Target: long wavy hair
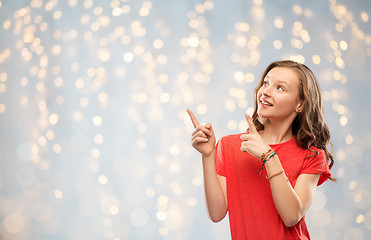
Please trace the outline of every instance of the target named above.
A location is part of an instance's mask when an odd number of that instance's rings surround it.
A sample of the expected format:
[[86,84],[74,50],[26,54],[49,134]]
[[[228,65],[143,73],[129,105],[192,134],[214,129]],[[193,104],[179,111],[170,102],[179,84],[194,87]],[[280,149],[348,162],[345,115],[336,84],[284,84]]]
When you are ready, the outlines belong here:
[[[299,88],[299,98],[303,101],[302,111],[298,113],[292,124],[292,132],[296,139],[297,144],[304,149],[308,149],[315,154],[310,156],[318,155],[318,152],[309,148],[313,146],[323,150],[326,156],[330,170],[334,164],[334,159],[332,154],[328,149],[328,145],[331,145],[333,151],[333,146],[330,141],[331,136],[329,129],[324,120],[323,113],[323,106],[321,92],[319,85],[312,71],[308,67],[303,64],[288,60],[284,60],[282,61],[277,61],[270,64],[265,70],[262,75],[259,83],[255,91],[255,107],[252,118],[257,130],[260,131],[264,129],[264,125],[260,122],[259,117],[257,112],[258,108],[258,103],[257,96],[258,90],[262,87],[264,79],[270,70],[277,67],[281,67],[288,68],[294,71],[300,81]],[[334,177],[329,180],[335,181]]]

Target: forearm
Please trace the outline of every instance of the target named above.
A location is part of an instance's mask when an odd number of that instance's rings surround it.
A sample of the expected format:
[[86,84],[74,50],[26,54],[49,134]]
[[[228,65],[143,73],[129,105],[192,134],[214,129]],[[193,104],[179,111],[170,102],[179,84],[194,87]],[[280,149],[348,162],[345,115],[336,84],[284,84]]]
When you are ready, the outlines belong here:
[[215,137],[214,132],[210,123],[203,125],[199,123],[191,110],[187,109],[189,115],[195,128],[194,132],[192,134],[192,146],[198,151],[202,154],[202,159],[204,179],[205,196],[206,200],[207,207],[210,217],[213,222],[217,222],[223,219],[227,211],[227,207],[225,191],[226,187],[226,181],[224,177],[219,181],[219,178],[216,172],[215,163]]
[[210,217],[213,222],[218,222],[222,220],[225,216],[227,212],[227,205],[225,195],[218,179],[218,176],[216,172],[215,163],[215,151],[209,156],[203,156],[202,159],[203,166],[204,180],[205,195],[208,212]]
[[[286,173],[282,173],[273,177],[268,180],[270,183],[273,200],[277,211],[279,214],[285,225],[289,227],[294,225],[302,218],[305,213],[305,210],[301,201],[298,195],[287,179]],[[267,175],[270,176],[283,170],[283,168],[277,156],[275,156],[266,163],[265,166],[267,171]]]

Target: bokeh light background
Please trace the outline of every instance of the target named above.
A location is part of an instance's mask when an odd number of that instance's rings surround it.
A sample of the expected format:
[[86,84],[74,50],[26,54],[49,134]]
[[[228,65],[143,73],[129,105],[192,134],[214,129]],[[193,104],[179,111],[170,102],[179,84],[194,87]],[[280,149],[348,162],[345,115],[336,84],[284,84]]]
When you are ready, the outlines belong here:
[[336,164],[332,171],[338,182],[328,182],[318,188],[315,200],[306,218],[313,239],[370,239],[371,233],[371,126],[370,122],[371,112],[371,1],[319,0],[310,1],[268,0],[240,1],[108,0],[22,0],[0,2],[0,239],[90,239],[229,239],[228,219],[216,225],[208,219],[203,198],[201,156],[191,147],[190,138],[193,127],[185,112],[185,108],[191,108],[202,122],[211,121],[218,138],[227,134],[242,132],[247,126],[243,116],[245,112],[252,112],[254,89],[262,72],[270,62],[281,59],[292,59],[306,64],[315,72],[323,91],[326,121],[331,130]]

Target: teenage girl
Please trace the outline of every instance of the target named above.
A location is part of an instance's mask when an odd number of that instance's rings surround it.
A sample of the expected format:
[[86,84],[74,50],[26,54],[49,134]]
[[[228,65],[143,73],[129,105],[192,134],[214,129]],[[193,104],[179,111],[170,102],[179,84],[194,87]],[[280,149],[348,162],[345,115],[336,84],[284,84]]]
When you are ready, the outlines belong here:
[[323,108],[320,89],[317,81],[311,70],[303,64],[286,60],[271,63],[264,72],[255,91],[255,107],[252,117],[245,115],[249,127],[246,133],[224,136],[217,143],[211,123],[207,123],[203,125],[199,124],[191,110],[187,109],[189,115],[195,128],[192,134],[192,146],[202,154],[205,194],[208,212],[212,222],[220,222],[229,212],[229,217],[232,239],[238,240],[247,239],[311,239],[305,221],[305,215],[313,200],[316,187],[328,179],[334,180],[331,176],[330,170],[334,162],[333,157],[327,147],[330,143],[330,133],[323,117]]

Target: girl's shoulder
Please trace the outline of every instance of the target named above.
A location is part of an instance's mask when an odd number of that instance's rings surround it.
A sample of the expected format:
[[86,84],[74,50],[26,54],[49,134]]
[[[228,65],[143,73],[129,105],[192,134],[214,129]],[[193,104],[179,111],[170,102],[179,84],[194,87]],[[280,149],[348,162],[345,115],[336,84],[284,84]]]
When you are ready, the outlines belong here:
[[318,157],[323,158],[324,155],[325,157],[325,152],[321,149],[315,146],[312,146],[308,148],[303,147],[304,144],[301,144],[299,141],[298,143],[296,138],[294,135],[294,137],[289,140],[289,141],[275,145],[271,145],[273,148],[278,149],[276,150],[281,149],[281,150],[289,153],[292,155],[299,156],[304,159],[310,158],[314,158]]
[[303,154],[305,159],[310,158],[325,158],[326,155],[325,154],[324,150],[321,149],[315,146],[311,146],[308,148],[303,148],[298,145],[302,150],[302,154]]

